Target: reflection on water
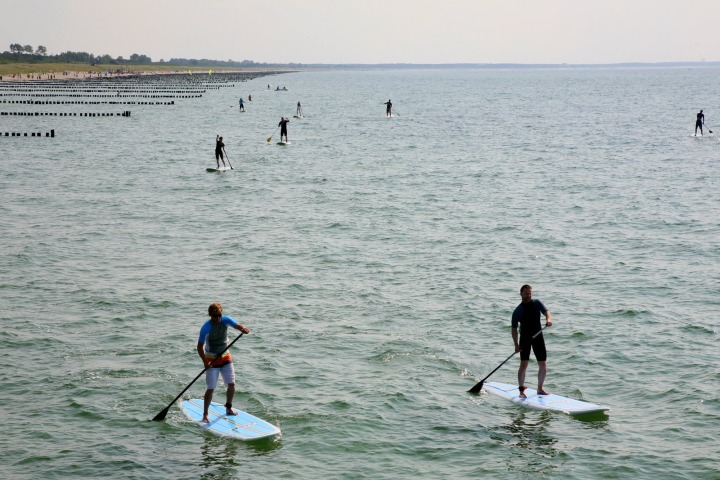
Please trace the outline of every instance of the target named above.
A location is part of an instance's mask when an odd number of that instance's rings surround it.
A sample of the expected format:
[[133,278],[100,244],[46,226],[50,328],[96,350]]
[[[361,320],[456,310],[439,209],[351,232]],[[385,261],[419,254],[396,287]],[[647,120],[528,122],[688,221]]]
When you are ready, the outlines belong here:
[[281,448],[282,443],[280,438],[269,438],[248,442],[225,438],[206,433],[204,443],[201,448],[201,460],[200,465],[204,471],[200,478],[207,480],[236,478],[238,467],[242,466],[249,456],[263,456]]
[[568,417],[581,423],[583,429],[594,430],[606,430],[609,425],[609,415],[605,412],[598,412],[582,415],[568,416],[548,411],[535,411],[522,409],[511,413],[508,423],[495,427],[490,433],[490,438],[509,451],[506,460],[508,473],[515,473],[519,472],[547,474],[562,470],[570,457],[566,453],[568,449],[568,445],[561,442],[558,434],[567,423]]
[[542,473],[550,473],[561,465],[557,458],[561,451],[555,448],[558,440],[546,431],[554,416],[552,412],[532,412],[520,411],[512,415],[510,423],[500,426],[491,434],[491,438],[509,447],[512,453],[507,459],[509,472]]
[[573,415],[572,418],[579,421],[587,424],[587,427],[595,429],[605,429],[609,424],[609,413],[602,411],[604,412],[596,412],[579,415]]

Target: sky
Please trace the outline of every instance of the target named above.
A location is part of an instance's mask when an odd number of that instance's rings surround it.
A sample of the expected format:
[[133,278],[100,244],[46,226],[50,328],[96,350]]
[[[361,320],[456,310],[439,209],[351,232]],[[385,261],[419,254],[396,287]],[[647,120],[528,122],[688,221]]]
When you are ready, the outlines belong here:
[[134,53],[148,55],[153,61],[186,58],[284,63],[368,64],[383,63],[477,63],[588,64],[639,62],[720,61],[720,0],[0,0],[0,51],[9,50],[10,44],[45,46],[49,55],[71,50],[127,58]]

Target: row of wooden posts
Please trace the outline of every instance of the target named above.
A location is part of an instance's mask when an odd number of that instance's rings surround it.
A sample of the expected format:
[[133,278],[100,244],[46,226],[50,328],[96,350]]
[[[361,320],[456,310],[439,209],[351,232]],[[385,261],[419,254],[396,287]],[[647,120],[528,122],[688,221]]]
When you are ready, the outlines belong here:
[[97,98],[120,97],[156,98],[201,98],[203,95],[143,95],[123,94],[119,95],[115,94],[102,95],[74,94],[52,93],[0,93],[0,96],[10,97],[8,96],[21,97],[86,97]]
[[87,113],[67,112],[63,113],[41,112],[0,112],[0,116],[55,116],[68,117],[72,116],[87,117],[109,117],[114,116],[131,117],[131,111],[124,111],[119,113]]
[[[108,93],[113,94],[110,96],[117,96],[118,93],[122,94],[137,93],[135,94],[144,93],[206,93],[206,90],[196,89],[175,90],[161,89],[143,89],[141,90],[129,88],[101,88],[101,87],[90,89],[71,89],[59,87],[31,88],[3,88],[0,85],[0,92],[32,92],[55,93],[73,92],[78,93]],[[132,95],[136,96],[140,95]]]
[[50,104],[56,105],[57,104],[87,104],[96,105],[100,104],[121,105],[174,105],[175,101],[165,102],[131,102],[109,101],[46,101],[24,100],[6,100],[2,99],[0,103],[13,104],[49,105]]
[[[44,135],[40,132],[20,133],[16,132],[0,132],[0,137],[41,137]],[[55,137],[55,130],[53,129],[48,132],[45,132],[45,137]]]

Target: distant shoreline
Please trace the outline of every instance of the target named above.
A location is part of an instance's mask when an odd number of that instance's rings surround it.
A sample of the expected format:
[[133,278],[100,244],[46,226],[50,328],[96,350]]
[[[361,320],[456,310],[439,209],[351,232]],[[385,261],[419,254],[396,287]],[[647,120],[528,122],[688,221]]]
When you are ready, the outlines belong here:
[[366,69],[370,70],[375,69],[484,69],[488,70],[495,69],[599,69],[626,68],[720,68],[720,61],[716,62],[668,62],[646,63],[639,62],[629,63],[594,64],[571,64],[567,63],[553,64],[500,63],[454,63],[432,64],[400,63],[368,64],[292,64],[293,70],[305,71],[311,69],[321,70]]
[[297,71],[297,69],[264,67],[238,68],[222,67],[218,68],[208,67],[188,66],[184,67],[180,66],[136,65],[127,66],[111,65],[90,65],[58,63],[9,63],[0,65],[0,75],[4,81],[39,79],[45,80],[50,79],[68,80],[73,79],[96,78],[100,77],[105,78],[119,77],[137,75],[192,74],[206,74],[210,72],[217,74],[228,73],[244,73],[287,72]]
[[21,79],[47,79],[49,75],[57,79],[78,79],[102,76],[107,77],[116,77],[132,75],[191,74],[245,72],[292,72],[318,70],[367,70],[390,69],[481,69],[485,70],[498,69],[600,69],[627,68],[720,68],[720,62],[667,62],[645,63],[640,62],[601,64],[566,64],[480,63],[450,63],[436,64],[402,63],[364,64],[294,64],[279,65],[271,64],[254,67],[216,67],[202,66],[138,65],[93,65],[58,63],[0,63],[0,75],[4,80]]

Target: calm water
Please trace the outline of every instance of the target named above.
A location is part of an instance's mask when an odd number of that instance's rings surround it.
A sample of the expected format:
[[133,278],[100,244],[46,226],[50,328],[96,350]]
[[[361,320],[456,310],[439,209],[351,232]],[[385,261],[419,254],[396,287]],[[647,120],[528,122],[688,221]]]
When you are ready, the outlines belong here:
[[[56,131],[57,138],[0,138],[0,311],[4,333],[0,341],[2,424],[0,475],[4,478],[349,478],[636,478],[718,479],[719,376],[717,354],[720,281],[720,144],[716,136],[691,137],[696,112],[703,107],[709,128],[720,128],[720,105],[712,87],[720,82],[720,69],[649,69],[338,71],[274,75],[207,92],[201,99],[178,99],[175,106],[46,106],[0,105],[0,111],[99,112],[133,111],[130,118],[0,117],[0,131]],[[213,300],[252,330],[232,347],[239,376],[235,405],[280,426],[282,438],[248,445],[206,434],[173,407],[164,423],[150,422],[203,368],[194,349],[198,331]],[[469,395],[465,391],[512,353],[509,320],[523,282],[553,311],[555,325],[546,336],[549,354],[547,387],[553,392],[610,406],[609,416],[579,419],[560,414],[528,411],[494,397]],[[235,172],[211,175],[215,134],[223,135]],[[290,146],[276,146],[278,117],[293,115],[299,99],[307,118],[289,123]],[[516,357],[491,378],[515,383]],[[391,98],[399,116],[386,120],[382,103]],[[196,398],[205,391],[202,378],[187,393]],[[237,98],[254,97],[239,114]],[[288,92],[267,91],[267,84],[287,86]],[[532,362],[527,383],[534,385],[536,364]]]

